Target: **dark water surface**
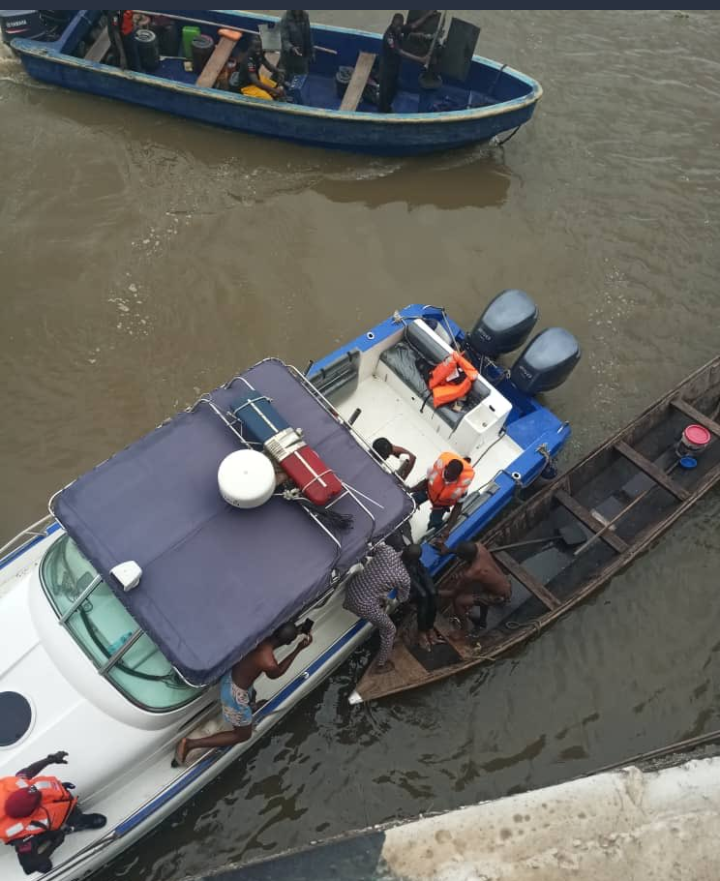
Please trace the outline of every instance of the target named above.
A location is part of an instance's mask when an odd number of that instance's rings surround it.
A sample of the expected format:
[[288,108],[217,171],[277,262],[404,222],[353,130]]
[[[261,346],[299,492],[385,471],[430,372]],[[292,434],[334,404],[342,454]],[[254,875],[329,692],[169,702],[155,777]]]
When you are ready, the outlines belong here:
[[[720,16],[712,12],[489,12],[464,15],[483,24],[480,51],[539,78],[546,92],[534,121],[504,148],[470,150],[422,159],[389,161],[321,152],[238,135],[31,83],[14,61],[0,60],[0,277],[2,284],[0,534],[8,537],[43,513],[49,494],[246,365],[271,353],[302,366],[409,301],[441,303],[467,327],[497,290],[518,285],[538,298],[543,325],[564,324],[582,341],[586,356],[571,381],[548,402],[575,427],[566,463],[576,459],[719,350]],[[601,594],[522,652],[483,671],[365,709],[350,709],[345,701],[367,655],[349,662],[260,746],[100,877],[171,879],[240,858],[257,857],[359,826],[455,806],[561,780],[671,740],[719,727],[720,604],[718,594],[720,495],[712,494],[657,546]],[[316,19],[382,30],[387,13],[337,12]]]

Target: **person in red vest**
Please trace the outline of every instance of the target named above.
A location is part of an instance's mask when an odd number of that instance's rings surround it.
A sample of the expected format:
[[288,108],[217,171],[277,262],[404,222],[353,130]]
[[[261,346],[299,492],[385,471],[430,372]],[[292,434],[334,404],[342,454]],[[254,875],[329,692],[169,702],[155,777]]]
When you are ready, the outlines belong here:
[[71,794],[74,785],[60,780],[53,776],[42,776],[42,771],[50,764],[66,764],[67,752],[59,751],[40,760],[19,771],[15,775],[0,779],[0,841],[15,848],[20,864],[26,874],[45,873],[52,869],[51,855],[62,843],[66,833],[82,830],[99,829],[106,825],[106,817],[98,813],[86,814],[79,809],[76,797]]
[[442,526],[445,515],[450,511],[450,515],[445,532],[449,534],[460,516],[463,501],[475,476],[475,472],[468,458],[462,458],[451,452],[443,452],[429,470],[426,478],[411,489],[415,501],[418,506],[429,500],[432,507],[427,529],[436,530]]

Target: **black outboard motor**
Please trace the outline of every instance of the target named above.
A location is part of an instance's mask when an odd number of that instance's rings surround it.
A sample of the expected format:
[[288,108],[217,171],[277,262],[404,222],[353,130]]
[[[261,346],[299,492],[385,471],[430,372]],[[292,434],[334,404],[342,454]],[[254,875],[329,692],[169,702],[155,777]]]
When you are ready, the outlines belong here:
[[574,336],[568,331],[558,326],[543,331],[532,340],[515,362],[511,370],[511,380],[519,390],[531,396],[557,388],[569,377],[581,356],[580,346]]
[[46,35],[46,27],[39,10],[0,10],[0,31],[3,42],[9,45],[13,39],[20,38],[38,40],[43,40]]
[[520,347],[527,339],[535,325],[539,316],[539,309],[528,294],[518,289],[508,289],[498,294],[487,307],[466,338],[468,344],[478,355],[496,359],[499,355],[511,352]]

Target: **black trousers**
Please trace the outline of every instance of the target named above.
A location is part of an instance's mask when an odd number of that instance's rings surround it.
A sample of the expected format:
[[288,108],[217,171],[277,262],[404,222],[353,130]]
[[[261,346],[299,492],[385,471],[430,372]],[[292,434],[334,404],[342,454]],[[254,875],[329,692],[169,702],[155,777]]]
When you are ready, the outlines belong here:
[[411,571],[411,598],[415,601],[417,609],[417,624],[419,632],[426,632],[433,629],[437,612],[437,595],[435,585],[432,578],[424,570],[417,573]]
[[395,70],[388,70],[385,66],[381,64],[380,71],[378,111],[382,113],[388,113],[392,112],[392,103],[397,93],[399,84],[399,69]]

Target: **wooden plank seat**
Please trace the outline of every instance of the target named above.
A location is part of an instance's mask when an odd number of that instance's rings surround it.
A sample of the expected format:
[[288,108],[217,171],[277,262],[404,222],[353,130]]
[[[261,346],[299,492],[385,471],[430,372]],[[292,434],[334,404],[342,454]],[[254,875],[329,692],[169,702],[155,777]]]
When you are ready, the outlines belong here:
[[377,55],[372,53],[360,52],[351,78],[339,109],[342,111],[356,111],[369,77]]
[[550,611],[558,608],[561,604],[560,600],[552,593],[531,573],[506,552],[502,551],[493,554],[496,561],[512,576],[546,606]]
[[671,405],[689,418],[695,423],[701,425],[717,437],[720,437],[720,424],[706,416],[682,398],[676,398],[671,401]]
[[650,477],[656,483],[679,500],[684,501],[690,497],[690,492],[668,476],[668,474],[640,453],[621,440],[615,444],[615,449],[639,469]]
[[208,60],[205,66],[196,81],[195,85],[204,88],[213,88],[218,78],[228,61],[238,41],[242,35],[240,31],[236,32],[224,31],[222,29],[219,33],[220,38],[211,57]]
[[[558,503],[568,511],[585,526],[597,535],[607,525],[608,521],[601,521],[598,517],[563,490],[559,489],[555,492],[554,496]],[[628,549],[627,543],[610,530],[602,531],[601,539],[618,553],[622,553]]]
[[110,38],[107,27],[103,27],[98,36],[85,55],[85,59],[92,62],[101,63],[109,51],[111,44]]

